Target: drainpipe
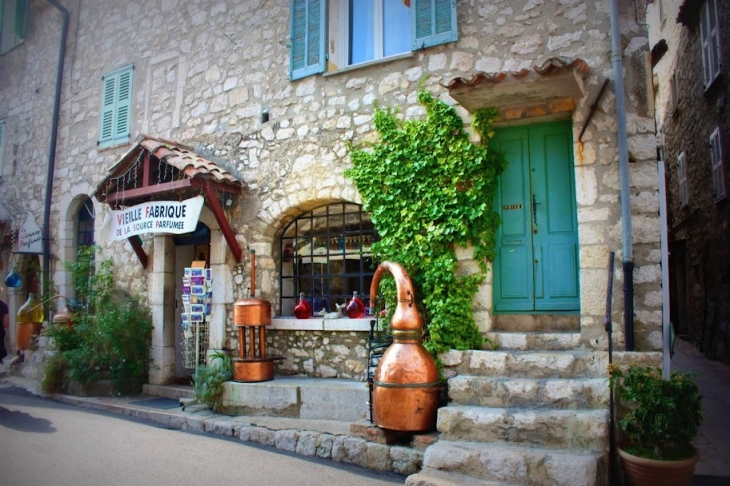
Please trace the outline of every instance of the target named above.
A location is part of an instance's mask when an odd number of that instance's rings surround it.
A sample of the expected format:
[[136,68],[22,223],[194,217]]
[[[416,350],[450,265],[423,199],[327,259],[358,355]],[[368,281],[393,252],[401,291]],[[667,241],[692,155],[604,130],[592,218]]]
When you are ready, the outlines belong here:
[[622,58],[620,24],[618,0],[610,0],[610,15],[612,50],[612,58],[616,99],[617,131],[619,159],[621,200],[621,212],[623,243],[624,303],[625,347],[627,351],[634,351],[634,304],[632,231],[628,151],[625,99]]
[[48,0],[48,2],[61,12],[63,17],[62,22],[61,39],[59,50],[57,65],[55,91],[50,138],[46,184],[43,224],[42,225],[43,258],[42,265],[43,271],[46,277],[43,282],[50,282],[50,234],[49,230],[52,194],[55,165],[58,126],[65,55],[67,39],[69,19],[69,12],[57,0]]

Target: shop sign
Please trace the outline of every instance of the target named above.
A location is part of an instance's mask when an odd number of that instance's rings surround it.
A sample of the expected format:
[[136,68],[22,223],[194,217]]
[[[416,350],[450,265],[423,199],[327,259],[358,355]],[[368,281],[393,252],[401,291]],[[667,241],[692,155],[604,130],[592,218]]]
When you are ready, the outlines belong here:
[[197,196],[180,202],[174,201],[160,201],[148,202],[120,210],[114,210],[105,217],[102,229],[102,236],[109,240],[120,240],[142,234],[160,233],[181,234],[195,231],[204,201],[203,196]]
[[30,211],[26,211],[27,215],[26,220],[19,229],[18,233],[17,248],[16,252],[21,253],[42,254],[42,235],[40,227],[37,224],[33,215]]

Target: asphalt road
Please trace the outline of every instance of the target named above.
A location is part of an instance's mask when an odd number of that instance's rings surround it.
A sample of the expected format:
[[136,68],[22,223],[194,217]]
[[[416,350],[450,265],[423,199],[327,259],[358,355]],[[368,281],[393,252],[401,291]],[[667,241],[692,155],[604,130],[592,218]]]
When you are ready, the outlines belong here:
[[0,486],[11,486],[156,485],[305,486],[355,485],[361,486],[403,484],[405,477],[387,473],[379,473],[337,462],[306,458],[263,447],[253,446],[233,439],[162,428],[151,422],[70,406],[32,395],[19,388],[0,384]]

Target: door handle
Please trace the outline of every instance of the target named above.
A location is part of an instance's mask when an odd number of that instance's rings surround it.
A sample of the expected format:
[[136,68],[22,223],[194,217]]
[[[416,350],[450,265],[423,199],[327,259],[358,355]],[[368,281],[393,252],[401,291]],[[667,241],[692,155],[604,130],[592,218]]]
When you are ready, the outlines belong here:
[[533,219],[534,226],[537,226],[537,205],[541,204],[536,201],[536,197],[533,193],[532,198]]

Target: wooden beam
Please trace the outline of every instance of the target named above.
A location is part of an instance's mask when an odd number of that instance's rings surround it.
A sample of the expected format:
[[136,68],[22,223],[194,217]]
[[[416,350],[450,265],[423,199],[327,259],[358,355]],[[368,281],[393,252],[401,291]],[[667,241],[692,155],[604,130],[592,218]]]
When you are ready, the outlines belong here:
[[144,269],[146,269],[148,265],[148,257],[145,252],[142,246],[142,242],[139,236],[137,235],[127,238]]
[[237,263],[241,263],[241,254],[242,252],[223,210],[218,201],[217,196],[212,187],[208,186],[206,189],[205,194],[206,200],[218,223],[230,249],[235,257]]
[[214,190],[239,195],[242,191],[241,187],[196,179],[184,179],[141,187],[117,192],[109,193],[105,195],[101,194],[97,195],[97,199],[101,202],[105,202],[113,206],[122,203],[126,200],[130,200],[159,195],[178,191],[183,189],[196,188],[206,191],[210,188]]

